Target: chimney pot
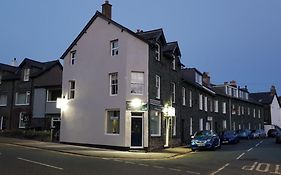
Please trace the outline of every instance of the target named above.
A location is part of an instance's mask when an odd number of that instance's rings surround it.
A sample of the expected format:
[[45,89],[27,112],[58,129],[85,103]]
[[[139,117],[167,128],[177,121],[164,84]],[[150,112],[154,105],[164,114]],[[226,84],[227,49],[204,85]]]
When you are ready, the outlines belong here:
[[104,4],[102,4],[102,14],[108,18],[111,19],[112,15],[112,5],[108,3],[110,2],[107,0],[106,0]]

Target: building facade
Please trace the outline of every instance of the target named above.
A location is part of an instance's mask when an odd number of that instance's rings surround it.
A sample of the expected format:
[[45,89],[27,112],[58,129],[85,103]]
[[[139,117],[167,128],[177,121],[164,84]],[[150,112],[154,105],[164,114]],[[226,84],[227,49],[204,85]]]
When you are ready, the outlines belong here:
[[27,58],[18,66],[11,66],[2,64],[0,65],[1,73],[1,77],[0,92],[1,96],[0,114],[2,123],[2,129],[28,129],[32,128],[39,129],[50,129],[53,121],[58,121],[60,117],[60,110],[56,108],[56,98],[61,96],[61,87],[62,67],[59,61],[54,61],[42,63]]

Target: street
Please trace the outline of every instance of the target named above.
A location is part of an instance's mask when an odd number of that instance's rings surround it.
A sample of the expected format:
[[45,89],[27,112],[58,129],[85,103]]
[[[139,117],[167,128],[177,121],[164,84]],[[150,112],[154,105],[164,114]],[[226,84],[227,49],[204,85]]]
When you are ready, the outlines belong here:
[[40,174],[57,175],[85,175],[89,174],[106,175],[112,174],[116,175],[133,174],[137,175],[152,174],[167,175],[198,174],[215,174],[222,175],[253,174],[257,175],[274,174],[281,175],[281,144],[275,144],[274,139],[265,139],[263,140],[242,140],[238,145],[223,145],[221,150],[211,151],[204,151],[194,152],[184,155],[177,159],[157,160],[137,160],[100,158],[96,158],[62,153],[31,148],[2,143],[0,145],[0,175],[35,175]]

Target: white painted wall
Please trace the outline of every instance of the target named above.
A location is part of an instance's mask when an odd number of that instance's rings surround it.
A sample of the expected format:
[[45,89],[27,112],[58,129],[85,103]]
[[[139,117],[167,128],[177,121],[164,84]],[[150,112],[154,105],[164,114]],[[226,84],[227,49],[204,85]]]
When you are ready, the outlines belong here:
[[275,95],[273,99],[272,103],[270,107],[271,107],[271,120],[273,125],[277,125],[277,126],[281,127],[281,111],[276,95]]
[[[145,92],[143,96],[136,96],[145,102],[148,102],[148,90],[147,86],[148,82],[148,44],[142,41],[117,27],[98,17],[91,26],[74,47],[73,50],[76,50],[77,58],[75,65],[70,65],[70,52],[64,59],[63,83],[62,88],[62,93],[67,99],[68,93],[68,80],[75,80],[76,86],[75,99],[68,101],[67,109],[62,112],[61,131],[61,142],[70,142],[105,145],[120,146],[130,146],[131,140],[131,123],[130,114],[126,109],[126,102],[134,98],[130,93],[130,75],[131,71],[141,71],[145,73]],[[110,135],[106,134],[106,109],[120,109],[120,135]],[[118,96],[109,96],[109,73],[118,72]],[[119,54],[112,57],[110,53],[110,40],[119,39]],[[147,111],[144,114],[144,134],[145,132],[144,146],[148,146],[148,130]]]

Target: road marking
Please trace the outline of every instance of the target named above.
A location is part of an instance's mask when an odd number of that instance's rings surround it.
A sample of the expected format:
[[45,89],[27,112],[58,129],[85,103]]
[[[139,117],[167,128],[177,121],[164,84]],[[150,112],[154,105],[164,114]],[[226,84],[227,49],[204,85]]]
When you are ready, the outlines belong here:
[[189,171],[188,170],[184,172],[191,174],[195,174],[199,175],[201,174],[197,172]]
[[263,140],[261,141],[254,146],[257,147],[258,147],[262,142],[263,144]]
[[222,167],[220,168],[216,171],[210,174],[211,175],[216,175],[214,174],[218,173],[224,169],[228,166],[229,166],[229,163],[226,164]]
[[178,172],[183,171],[179,169],[169,168],[169,170],[173,171],[177,171]]
[[51,168],[58,169],[59,170],[63,170],[63,168],[58,167],[46,164],[34,161],[22,158],[19,157],[16,159],[20,160],[32,163],[44,166]]
[[130,164],[135,164],[137,163],[126,161],[123,163]]
[[248,148],[247,152],[251,151],[253,148],[253,147],[249,149]]
[[246,153],[243,153],[237,157],[236,160],[238,160]]
[[165,167],[159,166],[152,166],[155,168],[163,169]]
[[150,165],[143,164],[139,164],[137,165],[148,167]]
[[[266,163],[259,163],[256,168],[256,171],[263,172],[268,172],[270,167],[270,164]],[[263,168],[261,167],[264,166]]]

